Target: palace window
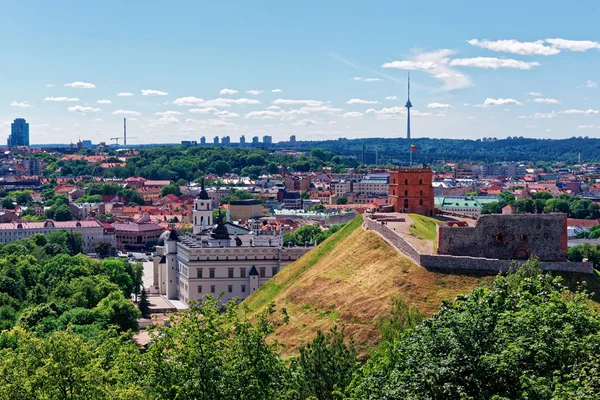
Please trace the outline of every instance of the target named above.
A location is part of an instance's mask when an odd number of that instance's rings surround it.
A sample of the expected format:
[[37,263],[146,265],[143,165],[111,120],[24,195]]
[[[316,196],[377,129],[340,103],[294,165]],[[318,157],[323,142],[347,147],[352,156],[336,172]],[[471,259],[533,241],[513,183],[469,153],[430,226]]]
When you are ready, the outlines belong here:
[[197,271],[197,277],[198,279],[202,279],[203,277],[203,270],[202,268],[198,268]]
[[266,274],[266,267],[260,267],[260,276],[261,278],[265,278]]
[[209,271],[209,277],[211,278],[215,278],[215,268],[210,268]]
[[241,285],[241,292],[244,293],[246,292],[246,285]]
[[233,278],[234,276],[234,268],[228,268],[228,278]]
[[202,285],[198,285],[197,287],[197,291],[199,294],[202,293]]
[[233,286],[232,285],[228,285],[228,293],[232,293],[233,289],[232,290]]
[[211,293],[215,293],[215,285],[211,285]]
[[245,278],[246,276],[246,269],[244,268],[240,268],[240,278]]
[[279,268],[277,267],[272,267],[272,276],[275,276],[278,272]]

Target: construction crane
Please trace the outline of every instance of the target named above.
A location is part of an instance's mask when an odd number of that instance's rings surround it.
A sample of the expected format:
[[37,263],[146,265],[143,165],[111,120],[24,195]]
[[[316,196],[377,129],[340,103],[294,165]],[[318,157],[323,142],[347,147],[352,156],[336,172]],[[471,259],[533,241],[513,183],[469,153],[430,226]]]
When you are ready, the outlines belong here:
[[[115,144],[118,148],[119,146],[119,140],[124,139],[121,137],[113,137],[115,138],[110,138],[110,140],[114,140],[115,142]],[[128,137],[131,139],[135,139],[138,137]]]

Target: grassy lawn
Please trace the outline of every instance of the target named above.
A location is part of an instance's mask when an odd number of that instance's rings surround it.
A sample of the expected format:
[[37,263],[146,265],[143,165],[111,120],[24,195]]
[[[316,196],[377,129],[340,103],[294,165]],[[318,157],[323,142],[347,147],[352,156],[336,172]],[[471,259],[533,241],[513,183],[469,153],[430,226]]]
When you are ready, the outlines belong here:
[[408,214],[413,221],[415,227],[409,227],[409,232],[425,240],[436,241],[436,225],[444,223],[434,218],[424,216],[417,214]]

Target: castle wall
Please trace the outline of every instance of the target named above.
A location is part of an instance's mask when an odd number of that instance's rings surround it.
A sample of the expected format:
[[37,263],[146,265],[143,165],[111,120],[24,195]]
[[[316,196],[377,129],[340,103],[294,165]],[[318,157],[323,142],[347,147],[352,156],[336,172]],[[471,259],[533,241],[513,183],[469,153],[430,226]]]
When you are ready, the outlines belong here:
[[[501,272],[509,271],[513,263],[522,263],[526,260],[500,259],[494,259],[478,257],[432,254],[422,254],[395,232],[379,222],[366,217],[363,223],[363,227],[368,230],[372,230],[378,233],[401,252],[417,264],[429,269],[450,269]],[[540,261],[540,269],[551,271],[566,271],[593,274],[594,270],[592,262],[543,261]]]
[[438,254],[458,256],[479,257],[494,259],[528,259],[532,254],[544,261],[567,261],[567,247],[566,214],[560,214],[518,214],[516,215],[482,215],[475,227],[443,226],[437,227]]

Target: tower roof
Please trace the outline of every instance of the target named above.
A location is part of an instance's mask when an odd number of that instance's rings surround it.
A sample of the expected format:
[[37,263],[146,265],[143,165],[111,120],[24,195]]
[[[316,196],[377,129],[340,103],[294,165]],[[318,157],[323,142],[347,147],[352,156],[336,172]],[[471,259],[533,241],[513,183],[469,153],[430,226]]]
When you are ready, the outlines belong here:
[[208,194],[205,189],[204,178],[202,178],[201,181],[201,190],[198,195],[197,198],[201,200],[209,200],[209,198]]

